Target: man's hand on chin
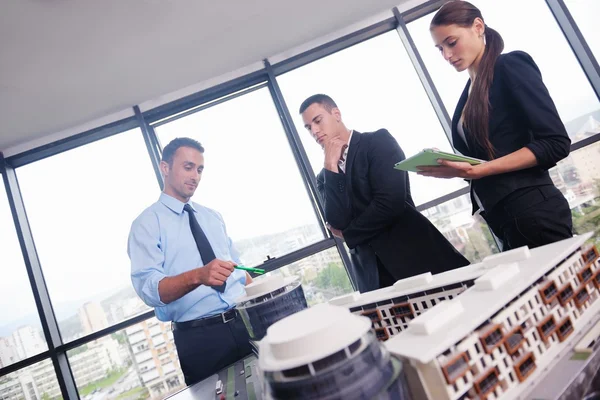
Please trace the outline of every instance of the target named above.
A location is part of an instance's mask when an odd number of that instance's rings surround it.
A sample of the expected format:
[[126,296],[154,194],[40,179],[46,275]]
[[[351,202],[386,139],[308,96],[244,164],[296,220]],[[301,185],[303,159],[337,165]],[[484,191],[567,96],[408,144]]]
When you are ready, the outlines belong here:
[[347,143],[337,138],[328,141],[327,140],[324,144],[325,159],[324,164],[325,169],[333,172],[338,173],[338,164],[343,154],[345,147],[347,147]]

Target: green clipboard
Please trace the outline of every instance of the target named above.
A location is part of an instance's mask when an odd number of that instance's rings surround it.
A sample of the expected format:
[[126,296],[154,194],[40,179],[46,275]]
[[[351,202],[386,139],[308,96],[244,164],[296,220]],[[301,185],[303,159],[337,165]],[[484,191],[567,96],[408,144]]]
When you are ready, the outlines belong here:
[[424,149],[424,150],[415,155],[395,164],[394,168],[397,169],[412,172],[417,172],[417,166],[436,166],[440,164],[436,163],[438,159],[443,159],[451,161],[466,162],[470,163],[472,165],[476,165],[486,162],[482,160],[452,153],[448,153],[433,149]]

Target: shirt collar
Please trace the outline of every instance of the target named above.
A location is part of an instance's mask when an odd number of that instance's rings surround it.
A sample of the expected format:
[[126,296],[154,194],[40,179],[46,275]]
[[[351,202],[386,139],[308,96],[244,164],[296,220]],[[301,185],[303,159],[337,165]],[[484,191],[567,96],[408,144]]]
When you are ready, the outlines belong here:
[[[162,192],[160,196],[159,201],[177,214],[181,214],[186,203],[184,203],[173,197],[163,192]],[[195,208],[191,201],[186,204],[190,204],[191,208],[196,212]]]
[[350,144],[352,139],[353,131],[352,129],[350,132],[350,133],[347,145],[344,151],[343,156],[344,161],[346,160]]
[[341,158],[338,163],[338,165],[343,166],[342,169],[344,169],[348,153],[349,147],[351,142],[353,131],[351,129],[347,145],[344,150]]

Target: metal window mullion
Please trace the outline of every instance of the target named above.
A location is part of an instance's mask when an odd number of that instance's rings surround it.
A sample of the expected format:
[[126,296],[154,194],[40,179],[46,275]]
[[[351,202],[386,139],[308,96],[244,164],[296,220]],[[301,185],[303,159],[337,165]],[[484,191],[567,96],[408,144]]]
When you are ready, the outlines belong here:
[[[299,168],[302,179],[311,201],[315,214],[320,222],[321,229],[325,237],[332,237],[325,225],[326,219],[322,202],[317,190],[316,179],[311,165],[303,145],[297,131],[273,70],[268,60],[264,60],[265,66],[268,76],[268,86],[274,103],[279,115],[291,148]],[[341,257],[344,266],[347,272],[350,271],[350,259],[345,248],[340,240],[335,239],[335,244]],[[357,284],[350,279],[353,287]],[[352,275],[348,274],[349,278]]]
[[358,30],[306,51],[283,60],[272,65],[274,75],[280,75],[318,60],[368,40],[395,29],[396,22],[394,17],[390,17]]
[[257,266],[262,269],[263,269],[267,272],[275,271],[276,270],[326,250],[332,248],[336,245],[334,239],[329,238],[321,240],[282,256],[272,258]]
[[599,100],[600,100],[600,67],[594,55],[563,0],[545,0],[555,18],[565,37],[581,66]]
[[428,0],[423,3],[408,10],[400,14],[405,23],[407,24],[418,19],[435,11],[440,8],[440,7],[449,0]]
[[[412,62],[443,129],[451,148],[454,149],[452,138],[452,130],[451,119],[430,75],[409,32],[405,21],[412,21],[429,13],[441,6],[442,2],[437,1],[429,1],[414,13],[402,15],[396,6],[393,11],[398,23],[397,31]],[[470,188],[466,187],[458,190],[427,203],[421,205],[417,208],[420,212],[426,209],[458,197],[463,195],[469,193]],[[500,248],[497,241],[488,225],[487,228],[492,234],[497,246]]]
[[153,121],[150,125],[151,127],[156,128],[170,123],[177,120],[213,107],[253,92],[266,87],[267,86],[266,82],[259,83],[255,85],[240,89],[232,93],[223,93],[223,96],[215,99],[207,98],[206,102],[203,102],[186,110],[167,116],[159,120]]
[[37,354],[31,357],[16,362],[0,368],[0,377],[7,375],[19,370],[33,365],[37,363],[45,360],[51,358],[51,353],[47,350]]
[[14,168],[7,164],[5,159],[0,154],[0,167],[12,215],[34,298],[44,335],[55,369],[56,376],[64,399],[79,399],[76,385],[65,353],[56,353],[55,349],[63,343],[57,320],[53,308],[35,245],[18,182],[17,176]]
[[465,187],[449,193],[427,202],[421,204],[416,207],[417,211],[421,212],[433,207],[452,200],[469,193],[471,187],[467,186]]
[[70,366],[66,353],[58,352],[53,354],[52,360],[56,373],[58,382],[62,392],[63,399],[71,399],[78,400],[80,399],[79,394],[71,367]]
[[150,109],[143,112],[145,118],[148,123],[153,124],[162,120],[194,108],[202,104],[208,103],[241,90],[264,82],[266,78],[264,68],[250,73],[199,91],[190,95],[184,97]]
[[160,162],[161,158],[159,150],[157,147],[157,141],[155,133],[151,126],[146,121],[137,104],[133,109],[141,131],[150,159],[160,189],[163,190],[164,184],[162,175],[160,169]]
[[153,309],[145,312],[98,331],[92,333],[69,342],[57,348],[57,352],[66,352],[86,344],[130,327],[154,317],[155,313]]
[[268,75],[268,87],[282,124],[291,149],[300,170],[301,176],[309,195],[314,201],[312,202],[313,208],[317,217],[321,222],[321,228],[324,235],[328,237],[328,232],[324,225],[325,218],[323,207],[318,194],[315,177],[310,162],[302,144],[286,103],[281,92],[270,64],[268,60],[264,60]]
[[398,23],[397,32],[416,71],[443,129],[449,143],[453,149],[452,142],[451,120],[440,96],[414,42],[409,32],[405,22],[397,7],[394,7],[393,11]]
[[137,126],[137,122],[134,117],[130,117],[117,121],[71,136],[41,146],[6,158],[6,162],[14,168],[18,168],[25,165],[86,145],[121,133],[128,130],[133,129]]

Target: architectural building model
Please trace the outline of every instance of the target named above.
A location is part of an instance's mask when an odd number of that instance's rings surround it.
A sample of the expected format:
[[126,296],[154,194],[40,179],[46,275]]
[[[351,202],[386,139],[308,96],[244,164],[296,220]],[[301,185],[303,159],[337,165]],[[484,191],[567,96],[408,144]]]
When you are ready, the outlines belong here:
[[261,340],[266,333],[268,327],[285,317],[307,308],[307,304],[299,278],[295,277],[283,277],[279,275],[258,278],[245,287],[246,295],[236,300],[236,308],[239,314],[242,318],[247,329],[251,340],[251,344],[256,348],[256,341]]
[[264,373],[265,398],[292,400],[301,399],[356,400],[361,399],[402,400],[411,398],[408,392],[402,363],[395,357],[391,356],[374,336],[369,319],[351,314],[348,309],[328,304],[320,304],[290,316],[274,324],[267,329],[267,334],[260,343],[259,369]]
[[501,263],[508,258],[529,257],[528,248],[512,250],[504,253],[490,256],[483,260],[483,262],[452,270],[434,275],[427,273],[397,281],[392,287],[388,287],[365,293],[356,292],[331,299],[330,304],[346,307],[353,313],[367,317],[372,321],[372,325],[378,339],[384,341],[407,328],[410,321],[441,302],[453,299],[470,287],[474,285],[475,280]]
[[538,379],[562,351],[575,346],[582,331],[590,328],[590,322],[596,319],[600,310],[599,292],[600,274],[597,248],[588,248],[584,244],[593,234],[587,234],[531,250],[519,249],[511,254],[499,254],[495,260],[500,264],[475,280],[474,285],[454,299],[445,301],[413,320],[407,328],[385,343],[388,350],[409,364],[410,386],[414,397],[432,399],[509,399],[524,398]]
[[545,400],[585,399],[590,400],[598,396],[587,396],[600,390],[600,346],[598,346],[600,319],[600,313],[598,313],[596,321],[592,321],[586,326],[578,327],[569,338],[572,344],[568,345],[561,354],[553,359],[551,364],[536,381],[532,390],[527,390],[526,397],[530,399]]

